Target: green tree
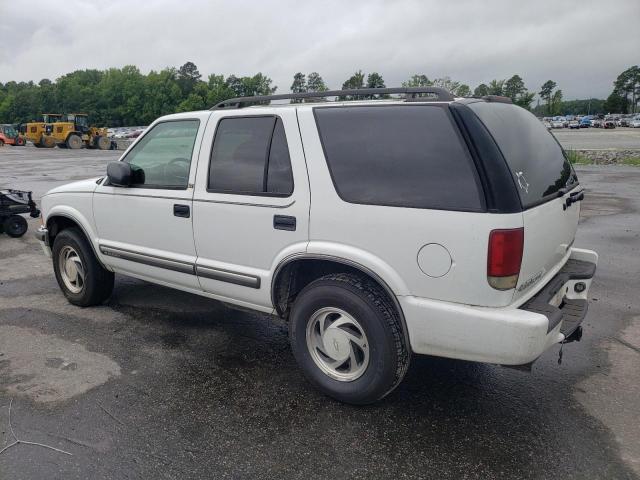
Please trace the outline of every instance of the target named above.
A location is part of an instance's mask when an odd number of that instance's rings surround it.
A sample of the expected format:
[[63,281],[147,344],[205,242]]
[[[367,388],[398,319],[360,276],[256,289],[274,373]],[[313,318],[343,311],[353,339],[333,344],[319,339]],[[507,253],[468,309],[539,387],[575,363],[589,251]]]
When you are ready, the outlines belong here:
[[524,82],[520,76],[516,74],[504,82],[503,95],[511,98],[514,103],[526,90]]
[[460,84],[455,93],[456,96],[463,97],[470,97],[472,93],[470,88],[468,85],[464,84]]
[[[299,72],[294,75],[294,79],[292,84],[290,88],[292,93],[305,93],[307,90],[307,85],[306,78],[305,74]],[[301,103],[303,99],[293,99],[291,103]]]
[[628,104],[627,100],[616,91],[613,91],[606,100],[604,104],[604,109],[606,113],[627,113],[627,108]]
[[192,62],[189,61],[182,65],[179,69],[177,73],[177,80],[183,94],[188,96],[194,89],[196,85],[201,78],[201,75],[196,65]]
[[[307,92],[324,92],[328,90],[328,88],[325,83],[323,79],[318,72],[311,72],[307,77]],[[322,97],[316,98],[308,98],[303,101],[308,102],[326,101],[326,98]]]
[[[378,72],[373,72],[367,75],[366,88],[385,88],[386,86],[383,78]],[[366,98],[387,98],[389,95],[371,95]]]
[[[356,72],[351,77],[344,82],[342,86],[342,90],[357,89],[364,88],[364,83],[365,77],[364,73],[360,70]],[[348,95],[344,96],[340,96],[339,99],[342,100],[350,100],[357,99],[357,96],[351,96]]]
[[402,86],[406,88],[415,87],[425,87],[433,85],[427,76],[423,74],[414,74],[410,79],[402,83]]
[[481,84],[477,86],[474,90],[473,95],[475,97],[481,97],[489,95],[489,88],[486,84],[482,83]]
[[501,80],[493,79],[495,80],[491,80],[488,86],[488,95],[492,95],[503,96],[504,94],[504,88],[505,80]]
[[552,94],[551,100],[550,107],[551,105],[550,113],[553,115],[560,115],[562,112],[562,96],[563,98],[562,90],[558,89]]
[[307,91],[312,92],[323,92],[328,90],[328,89],[322,77],[317,72],[313,72],[308,75],[307,80]]
[[557,85],[554,81],[548,80],[543,84],[539,93],[540,97],[544,100],[547,106],[547,110],[549,114],[553,114],[553,92]]
[[513,103],[529,110],[535,94],[530,92],[526,89],[524,82],[520,76],[516,74],[504,82],[503,95],[511,98]]
[[636,113],[638,110],[638,103],[640,100],[640,67],[636,65],[628,68],[620,74],[619,74],[614,83],[614,88],[613,92],[622,98],[624,105],[622,109],[625,112]]

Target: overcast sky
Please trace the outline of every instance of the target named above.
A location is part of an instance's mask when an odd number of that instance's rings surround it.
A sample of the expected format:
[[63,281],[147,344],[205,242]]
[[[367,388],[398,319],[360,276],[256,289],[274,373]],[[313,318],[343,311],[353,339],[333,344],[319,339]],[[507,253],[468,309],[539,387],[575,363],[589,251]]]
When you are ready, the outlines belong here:
[[261,72],[271,77],[281,93],[289,90],[294,72],[319,72],[330,87],[337,88],[356,70],[381,72],[388,86],[397,86],[414,72],[433,77],[448,76],[474,87],[480,83],[520,73],[529,89],[537,92],[544,80],[555,80],[566,98],[607,97],[616,76],[628,66],[640,64],[640,0],[563,1],[559,0],[424,1],[414,0],[382,1],[284,1],[110,0],[102,2],[78,0],[59,2],[32,0],[25,4],[8,0],[0,0],[0,82],[52,79],[76,69],[118,67],[134,63],[145,73],[193,60],[205,79],[210,73],[245,75]]

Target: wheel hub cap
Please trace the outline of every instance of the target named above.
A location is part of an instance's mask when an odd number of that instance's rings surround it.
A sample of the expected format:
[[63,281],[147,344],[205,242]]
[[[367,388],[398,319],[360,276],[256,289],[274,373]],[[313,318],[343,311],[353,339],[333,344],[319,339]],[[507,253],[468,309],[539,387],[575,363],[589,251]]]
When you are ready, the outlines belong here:
[[346,382],[356,380],[366,371],[369,361],[369,347],[367,338],[364,330],[357,320],[343,310],[337,308],[330,307],[317,310],[311,317],[307,325],[306,335],[307,347],[312,359],[321,371],[333,379]]
[[77,294],[81,292],[85,284],[85,271],[80,257],[73,247],[67,245],[62,248],[59,254],[58,261],[60,276],[66,288],[72,293]]

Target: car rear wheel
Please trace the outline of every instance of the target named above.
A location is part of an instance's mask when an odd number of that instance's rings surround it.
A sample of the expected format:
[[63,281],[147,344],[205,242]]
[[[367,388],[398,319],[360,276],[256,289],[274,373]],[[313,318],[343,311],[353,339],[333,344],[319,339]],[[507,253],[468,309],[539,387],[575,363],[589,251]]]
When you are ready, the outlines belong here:
[[26,232],[28,228],[27,221],[22,216],[18,215],[11,215],[5,219],[2,226],[5,233],[11,237],[16,238],[23,236]]
[[354,404],[369,404],[381,399],[393,390],[400,382],[406,373],[410,359],[410,354],[404,338],[398,313],[378,286],[366,278],[351,274],[331,274],[316,280],[303,289],[294,302],[290,317],[290,339],[294,355],[308,380],[322,392],[342,402]]
[[58,283],[63,293],[72,304],[84,307],[100,304],[111,295],[114,283],[114,274],[105,269],[98,261],[87,239],[77,229],[65,229],[55,237],[52,251],[54,271]]

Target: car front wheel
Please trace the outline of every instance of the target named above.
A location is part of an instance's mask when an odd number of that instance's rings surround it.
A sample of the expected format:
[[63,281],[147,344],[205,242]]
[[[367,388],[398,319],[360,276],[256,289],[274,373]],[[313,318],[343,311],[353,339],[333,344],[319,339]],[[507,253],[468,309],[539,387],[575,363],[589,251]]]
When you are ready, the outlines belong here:
[[410,359],[410,353],[404,337],[398,313],[378,286],[365,277],[351,274],[331,274],[311,282],[297,297],[292,307],[290,319],[290,339],[294,355],[308,380],[322,392],[342,402],[354,404],[369,404],[381,399],[393,390],[400,382],[406,373]]
[[103,267],[98,261],[88,241],[82,233],[75,229],[65,229],[55,237],[52,252],[54,272],[60,288],[70,303],[79,306],[86,307],[100,304],[110,296],[114,286],[114,275]]

